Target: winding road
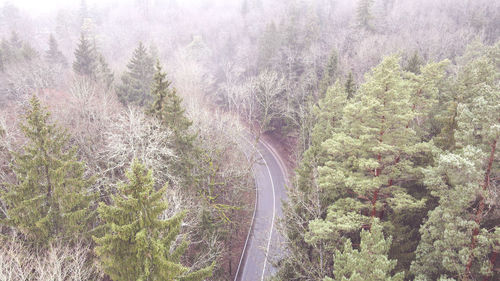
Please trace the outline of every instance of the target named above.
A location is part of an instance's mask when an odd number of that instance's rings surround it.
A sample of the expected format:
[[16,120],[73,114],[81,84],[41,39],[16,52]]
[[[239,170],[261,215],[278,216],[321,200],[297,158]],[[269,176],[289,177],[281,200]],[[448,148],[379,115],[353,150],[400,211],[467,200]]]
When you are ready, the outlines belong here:
[[282,215],[282,206],[281,202],[286,199],[286,193],[285,186],[286,176],[285,167],[279,156],[272,146],[261,139],[257,144],[253,146],[256,151],[257,160],[253,167],[256,186],[256,203],[254,217],[236,275],[235,281],[260,281],[267,280],[276,270],[271,264],[269,259],[277,257],[282,252],[280,243],[282,240],[276,228],[277,221]]

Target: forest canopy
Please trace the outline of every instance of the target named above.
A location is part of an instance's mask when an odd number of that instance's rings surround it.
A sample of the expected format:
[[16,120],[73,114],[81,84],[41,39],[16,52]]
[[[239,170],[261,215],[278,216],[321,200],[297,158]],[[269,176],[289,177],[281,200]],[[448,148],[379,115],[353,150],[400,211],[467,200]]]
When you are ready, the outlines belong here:
[[248,239],[256,228],[252,227],[258,191],[259,143],[264,139],[280,159],[286,178],[278,202],[283,206],[276,218],[279,255],[265,254],[269,280],[500,280],[500,147],[500,0],[174,0],[38,1],[24,0],[0,2],[0,280],[237,280]]

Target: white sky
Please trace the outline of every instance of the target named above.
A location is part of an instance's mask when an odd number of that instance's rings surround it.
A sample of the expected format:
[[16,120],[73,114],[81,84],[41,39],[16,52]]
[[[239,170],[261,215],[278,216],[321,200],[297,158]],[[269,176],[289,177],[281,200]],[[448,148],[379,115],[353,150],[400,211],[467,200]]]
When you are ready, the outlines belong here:
[[[43,14],[48,12],[55,11],[60,8],[77,8],[80,6],[81,0],[0,0],[0,7],[7,3],[11,3],[20,8],[28,11],[32,14]],[[110,3],[117,2],[125,2],[138,1],[136,0],[86,0],[87,6],[91,7],[96,5],[99,6],[104,6]],[[178,3],[192,3],[208,1],[219,2],[223,2],[242,1],[240,0],[177,0]],[[148,0],[152,2],[155,0]]]
[[[41,14],[46,13],[51,11],[55,11],[59,8],[78,7],[80,6],[81,0],[0,0],[1,6],[5,3],[9,3],[13,4],[23,10],[27,10],[31,13],[36,14]],[[109,0],[87,0],[87,5],[90,6],[94,5],[96,3],[103,2]]]

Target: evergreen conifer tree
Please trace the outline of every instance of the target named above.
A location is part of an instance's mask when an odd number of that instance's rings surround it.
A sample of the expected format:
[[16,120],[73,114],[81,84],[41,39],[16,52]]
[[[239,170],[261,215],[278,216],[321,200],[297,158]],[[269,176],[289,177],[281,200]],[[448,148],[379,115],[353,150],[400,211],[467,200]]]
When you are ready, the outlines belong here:
[[327,219],[331,221],[333,229],[337,227],[344,230],[355,230],[368,223],[367,217],[383,217],[392,212],[423,207],[423,202],[416,200],[409,195],[404,186],[408,179],[418,178],[413,157],[430,148],[419,140],[414,128],[409,125],[417,115],[412,109],[410,84],[403,78],[397,57],[386,57],[380,65],[374,68],[361,88],[355,102],[347,105],[344,109],[341,130],[323,143],[329,158],[325,166],[319,168],[320,177],[319,182],[334,197],[339,197],[329,209]]
[[349,72],[345,85],[345,87],[347,94],[347,98],[350,99],[353,97],[356,91],[356,85],[354,79],[353,73],[351,72]]
[[372,5],[373,7],[374,0],[359,0],[357,6],[356,13],[356,17],[358,25],[358,26],[367,30],[371,30],[374,28],[373,24]]
[[476,50],[469,50],[464,58],[469,61],[461,67],[455,87],[456,91],[454,113],[456,117],[456,129],[452,132],[456,141],[454,149],[439,155],[436,165],[425,170],[426,185],[433,195],[439,199],[439,206],[429,213],[429,218],[421,228],[421,241],[417,249],[417,258],[410,268],[419,280],[431,280],[443,277],[454,277],[463,280],[475,280],[482,276],[491,277],[493,273],[488,258],[494,256],[493,252],[498,252],[499,245],[498,216],[493,215],[498,204],[493,203],[492,195],[498,188],[498,181],[492,179],[500,177],[499,159],[497,146],[500,135],[500,89],[498,85],[499,73],[497,59],[500,53],[500,43],[496,46],[487,48],[479,46]]
[[115,281],[140,280],[160,280],[171,281],[184,280],[188,281],[203,280],[212,274],[213,265],[191,273],[188,268],[180,264],[180,259],[187,247],[186,240],[174,247],[176,239],[180,232],[181,223],[185,213],[179,213],[169,219],[161,219],[163,212],[167,209],[167,205],[164,201],[166,186],[156,192],[153,187],[154,183],[151,171],[147,170],[144,166],[135,160],[127,174],[128,182],[119,185],[117,194],[112,197],[113,205],[100,204],[98,211],[108,231],[102,238],[95,238],[97,245],[96,251],[105,272]]
[[152,57],[147,51],[142,42],[140,42],[138,47],[134,50],[133,55],[130,61],[127,65],[127,71],[122,75],[120,84],[117,89],[117,95],[122,103],[130,103],[142,106],[150,103],[152,99],[151,94],[151,88],[153,80],[154,71],[154,63]]
[[149,114],[160,120],[161,124],[173,132],[174,136],[174,147],[181,160],[176,169],[178,174],[182,176],[189,181],[191,180],[193,165],[193,160],[196,154],[194,142],[196,135],[189,132],[192,122],[184,115],[185,111],[182,107],[182,99],[177,94],[175,88],[170,88],[171,82],[166,79],[166,75],[162,70],[161,63],[157,62],[152,92],[154,97],[154,101],[148,111]]
[[330,56],[327,64],[326,67],[323,72],[323,77],[320,83],[319,88],[320,97],[322,97],[329,87],[335,82],[337,73],[338,57],[336,50],[333,50]]
[[80,41],[75,52],[75,60],[73,63],[73,69],[75,73],[79,75],[87,78],[94,81],[96,80],[96,72],[98,65],[97,57],[95,53],[95,49],[92,45],[84,35],[82,32],[80,39]]
[[354,249],[350,239],[345,242],[343,251],[336,251],[333,275],[334,279],[327,277],[323,281],[360,281],[369,280],[400,281],[404,280],[404,274],[400,272],[394,275],[390,275],[396,265],[397,261],[388,259],[388,254],[392,241],[392,237],[385,239],[382,230],[382,226],[375,218],[370,231],[364,230],[361,233],[361,242],[358,250]]
[[422,189],[422,176],[419,167],[431,156],[432,144],[422,140],[418,130],[417,117],[421,116],[420,107],[413,107],[414,101],[413,94],[417,83],[411,79],[407,79],[399,64],[399,57],[387,57],[366,77],[366,83],[362,85],[357,94],[344,108],[340,127],[321,145],[325,152],[325,165],[318,167],[318,185],[328,196],[326,200],[327,207],[323,218],[312,220],[308,224],[309,231],[305,236],[307,243],[324,243],[335,246],[344,236],[357,237],[361,228],[369,229],[372,218],[379,218],[393,235],[397,236],[396,247],[390,255],[405,256],[398,271],[408,268],[412,258],[411,254],[416,246],[416,242],[409,244],[405,237],[414,237],[416,228],[422,218],[426,200],[413,197]]
[[96,77],[97,81],[103,84],[106,89],[108,89],[112,86],[114,79],[114,75],[107,62],[102,54],[97,54],[97,60]]
[[68,148],[69,136],[61,129],[55,125],[49,123],[49,113],[34,95],[30,101],[30,107],[25,114],[21,129],[28,141],[24,148],[22,153],[14,153],[14,163],[13,170],[17,179],[17,184],[7,185],[7,192],[0,194],[7,206],[8,216],[3,222],[17,230],[28,241],[38,245],[44,245],[55,239],[69,241],[85,237],[91,227],[89,223],[92,216],[90,205],[92,197],[87,190],[92,181],[85,178],[85,164],[76,160],[76,148]]
[[328,159],[325,150],[321,144],[335,133],[340,126],[343,110],[347,102],[347,94],[338,80],[333,86],[329,87],[325,95],[313,109],[314,123],[310,139],[310,145],[304,153],[297,171],[296,189],[289,193],[289,197],[284,207],[285,230],[290,252],[288,256],[282,261],[282,265],[278,275],[281,280],[293,280],[303,275],[312,276],[311,278],[323,278],[324,276],[311,275],[313,270],[326,273],[332,271],[327,267],[332,264],[333,253],[325,251],[331,250],[333,245],[304,233],[304,229],[308,228],[309,221],[321,218],[325,212],[331,200],[328,192],[318,185],[318,167],[323,166]]
[[67,61],[63,54],[62,53],[58,48],[58,46],[57,42],[52,34],[51,34],[49,38],[49,49],[46,51],[45,58],[48,63],[52,65],[56,65],[58,64],[64,67],[67,67]]
[[411,72],[415,74],[420,74],[420,67],[421,67],[423,62],[421,57],[419,55],[416,51],[408,62],[405,68],[405,70]]

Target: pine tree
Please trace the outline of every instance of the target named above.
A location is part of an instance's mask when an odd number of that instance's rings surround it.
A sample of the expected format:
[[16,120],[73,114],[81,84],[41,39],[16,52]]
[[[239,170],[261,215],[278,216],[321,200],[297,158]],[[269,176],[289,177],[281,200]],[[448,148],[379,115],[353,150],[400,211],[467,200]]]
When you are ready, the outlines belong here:
[[61,129],[55,125],[49,123],[49,113],[34,95],[30,102],[30,107],[25,114],[21,129],[28,141],[24,148],[22,153],[14,153],[14,163],[13,170],[17,179],[17,184],[7,185],[7,192],[1,194],[8,210],[8,216],[3,222],[17,230],[28,241],[38,245],[44,245],[55,239],[69,241],[84,238],[91,229],[89,222],[92,217],[90,206],[92,197],[88,192],[88,188],[92,181],[85,178],[85,164],[76,160],[76,148],[68,148],[69,136]]
[[357,5],[356,16],[357,22],[359,27],[360,27],[367,30],[371,30],[374,28],[373,23],[372,7],[373,5],[374,0],[359,0]]
[[454,149],[440,155],[436,165],[425,170],[426,185],[435,197],[439,198],[439,206],[430,212],[428,221],[420,228],[422,238],[417,251],[417,258],[411,269],[420,280],[430,280],[445,276],[457,277],[462,280],[478,279],[482,275],[489,277],[493,274],[489,258],[498,249],[498,229],[498,215],[494,215],[497,205],[492,197],[494,190],[498,190],[498,181],[491,180],[500,176],[500,172],[497,145],[500,135],[499,122],[500,124],[500,89],[498,85],[499,73],[497,59],[500,53],[500,44],[487,48],[476,46],[477,50],[469,49],[464,58],[468,62],[460,67],[455,87],[454,113],[456,122],[456,129],[452,132],[456,143]]
[[73,63],[73,69],[75,73],[79,75],[87,78],[94,81],[96,80],[96,72],[98,65],[97,57],[95,53],[95,49],[85,36],[84,37],[83,32],[80,38],[80,41],[75,52],[75,60]]
[[419,177],[412,158],[430,148],[425,143],[421,143],[413,127],[409,125],[416,116],[411,103],[411,89],[408,81],[403,79],[398,57],[386,57],[379,66],[375,67],[367,78],[367,82],[361,86],[356,101],[347,105],[343,111],[342,129],[322,144],[329,154],[329,160],[325,166],[319,168],[320,177],[319,181],[321,185],[328,189],[333,196],[340,196],[330,208],[328,216],[334,225],[358,230],[368,217],[382,217],[393,212],[423,207],[423,202],[414,199],[404,190],[409,178],[414,179]]
[[341,88],[339,80],[335,84],[329,87],[324,97],[318,101],[318,105],[313,108],[313,114],[316,121],[311,133],[311,145],[305,152],[301,162],[304,166],[300,168],[298,173],[299,177],[299,182],[298,186],[305,191],[310,185],[310,177],[311,169],[316,168],[325,164],[325,150],[321,147],[322,143],[332,136],[340,124],[342,117],[342,112],[347,102],[347,93]]
[[319,88],[320,97],[324,95],[329,87],[335,82],[337,74],[338,58],[338,56],[336,50],[333,50],[330,56],[327,64],[323,72],[323,77],[320,83]]
[[345,87],[347,94],[347,98],[350,99],[353,97],[356,91],[356,84],[354,80],[354,77],[352,72],[349,72],[345,85]]
[[166,186],[156,192],[153,187],[154,183],[151,171],[146,170],[144,166],[136,161],[134,161],[127,175],[129,182],[120,184],[118,188],[118,194],[112,197],[113,204],[109,206],[101,203],[98,211],[108,231],[102,238],[94,238],[97,244],[96,253],[106,274],[116,281],[125,280],[203,280],[212,275],[213,265],[191,273],[188,268],[180,264],[180,259],[189,244],[184,240],[180,245],[175,245],[176,238],[179,234],[182,221],[185,213],[179,213],[169,219],[160,219],[167,208],[164,198],[166,191]]
[[396,265],[396,261],[388,259],[388,254],[392,241],[392,237],[385,239],[382,230],[382,226],[377,219],[372,223],[371,231],[363,230],[361,234],[360,250],[353,249],[352,243],[349,239],[345,242],[343,251],[336,251],[334,260],[335,260],[333,273],[334,279],[327,277],[323,281],[346,281],[348,280],[353,281],[376,280],[393,281],[404,280],[404,274],[400,272],[394,275],[390,275]]
[[142,106],[150,103],[152,98],[151,95],[151,86],[153,81],[154,69],[154,63],[152,58],[142,43],[141,41],[138,47],[134,50],[133,55],[130,61],[127,65],[127,71],[122,75],[121,80],[122,83],[117,87],[117,94],[123,104],[131,103]]
[[52,34],[51,34],[49,38],[49,49],[46,51],[45,58],[47,62],[48,63],[52,65],[60,65],[64,67],[67,67],[67,61],[63,54],[62,53],[58,48],[58,46],[57,42]]
[[[304,229],[308,229],[309,221],[321,218],[324,214],[331,200],[329,194],[318,185],[318,166],[323,166],[328,159],[325,151],[321,144],[333,135],[335,131],[339,129],[343,109],[347,102],[347,94],[338,80],[333,86],[329,87],[325,95],[312,110],[315,124],[311,132],[310,145],[304,153],[297,171],[296,187],[288,193],[289,198],[284,208],[285,231],[290,253],[283,261],[278,275],[281,280],[294,280],[300,276],[307,276],[311,279],[323,278],[322,272],[325,274],[332,271],[328,267],[332,262],[331,244],[304,233]],[[315,275],[317,270],[321,276]]]
[[[422,140],[418,133],[418,125],[415,121],[420,114],[417,108],[413,107],[413,94],[416,82],[406,78],[399,64],[399,57],[386,57],[366,78],[366,83],[361,86],[356,96],[349,101],[342,111],[340,125],[328,139],[321,144],[324,154],[323,165],[319,166],[317,183],[320,189],[328,196],[323,204],[327,204],[325,213],[319,218],[310,221],[305,238],[310,243],[323,243],[333,248],[345,237],[357,238],[361,228],[369,229],[372,218],[379,218],[387,228],[397,239],[396,247],[390,254],[406,257],[398,271],[409,266],[412,252],[417,243],[410,244],[404,238],[414,237],[412,230],[419,226],[426,200],[414,197],[422,188],[421,184],[422,176],[419,170],[421,163],[427,163],[433,145]],[[406,243],[404,248],[399,243]]]

